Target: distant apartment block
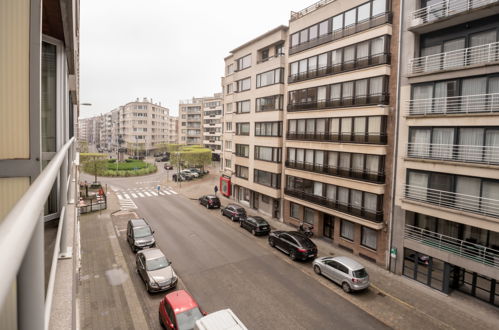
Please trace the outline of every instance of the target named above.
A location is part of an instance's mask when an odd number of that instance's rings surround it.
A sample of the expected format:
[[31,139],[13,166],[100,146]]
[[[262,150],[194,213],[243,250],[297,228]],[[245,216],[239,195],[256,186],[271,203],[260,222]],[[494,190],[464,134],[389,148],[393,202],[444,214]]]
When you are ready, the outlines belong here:
[[216,92],[213,96],[207,97],[197,97],[187,100],[181,101],[179,105],[179,143],[190,145],[202,145],[212,150],[214,154],[219,156],[221,152],[222,123],[221,122],[223,113],[222,94]]
[[154,104],[152,100],[145,98],[141,100],[137,98],[136,100],[102,115],[90,118],[80,119],[80,129],[86,133],[85,137],[88,142],[97,146],[97,148],[108,152],[117,152],[119,149],[126,148],[129,154],[149,154],[155,151],[159,145],[167,143],[177,143],[177,131],[178,121],[177,117],[170,116],[168,108],[162,107],[160,103]]

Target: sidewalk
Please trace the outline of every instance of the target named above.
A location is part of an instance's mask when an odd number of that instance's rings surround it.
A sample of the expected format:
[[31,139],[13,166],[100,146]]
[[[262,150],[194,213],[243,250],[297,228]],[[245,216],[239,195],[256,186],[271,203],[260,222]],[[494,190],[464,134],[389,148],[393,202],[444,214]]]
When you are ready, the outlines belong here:
[[99,212],[88,213],[80,216],[81,248],[81,261],[80,278],[78,290],[78,296],[80,308],[80,329],[149,329],[147,323],[129,275],[130,273],[117,239],[111,218],[113,216],[126,216],[131,217],[134,213],[126,212],[112,214],[113,211],[119,210],[119,205],[112,195],[108,200],[108,208]]
[[[360,295],[352,295],[346,294],[338,287],[333,285],[314,274],[309,264],[296,263],[297,267],[315,277],[343,297],[394,329],[498,329],[499,321],[499,309],[459,292],[454,292],[449,296],[417,282],[393,273],[333,245],[325,239],[319,238],[313,238],[319,250],[319,256],[332,255],[346,255],[365,265],[369,273],[372,285],[368,293]],[[213,194],[213,186],[218,184],[219,175],[217,169],[210,169],[210,174],[205,178],[191,182],[182,183],[180,193],[192,199],[196,199],[203,194]],[[254,210],[247,209],[248,215],[258,215],[263,217],[270,223],[273,230],[297,230],[292,226],[281,222],[258,213]],[[236,202],[218,193],[222,205]]]

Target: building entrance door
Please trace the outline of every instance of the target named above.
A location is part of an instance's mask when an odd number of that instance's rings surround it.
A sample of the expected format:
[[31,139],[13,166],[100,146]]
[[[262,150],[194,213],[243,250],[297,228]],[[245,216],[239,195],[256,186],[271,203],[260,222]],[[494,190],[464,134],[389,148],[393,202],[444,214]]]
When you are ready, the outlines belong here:
[[496,306],[499,306],[499,280],[489,278],[485,276],[454,265],[450,265],[452,269],[450,275],[450,288],[460,291]]
[[323,213],[323,236],[333,239],[334,233],[334,218],[332,215]]

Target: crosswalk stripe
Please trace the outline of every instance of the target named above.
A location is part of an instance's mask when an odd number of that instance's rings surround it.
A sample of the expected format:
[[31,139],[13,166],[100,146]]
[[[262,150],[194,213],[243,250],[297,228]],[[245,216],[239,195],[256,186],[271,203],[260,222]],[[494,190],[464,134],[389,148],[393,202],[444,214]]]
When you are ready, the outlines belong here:
[[164,193],[168,195],[171,195],[171,192],[167,190],[164,190]]
[[131,195],[133,198],[137,198],[137,195],[135,193],[131,193]]
[[144,194],[150,197],[152,196],[149,192],[145,191],[144,190]]
[[140,196],[138,197],[145,197],[142,193],[138,192],[136,193]]
[[128,194],[124,193],[125,198],[130,199],[130,196]]
[[119,194],[117,194],[118,199],[120,200],[124,199],[122,198],[124,197]]
[[171,193],[177,195],[175,194],[179,194],[178,193],[172,190],[170,190]]
[[162,192],[160,191],[159,190],[159,194],[163,196],[166,194]]

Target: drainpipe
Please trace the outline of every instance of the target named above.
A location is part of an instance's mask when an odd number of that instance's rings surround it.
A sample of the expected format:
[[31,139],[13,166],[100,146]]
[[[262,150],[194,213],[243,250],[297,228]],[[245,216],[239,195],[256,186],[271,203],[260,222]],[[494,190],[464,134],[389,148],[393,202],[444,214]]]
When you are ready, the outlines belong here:
[[393,237],[393,228],[395,208],[395,194],[397,178],[396,173],[398,158],[398,145],[399,123],[400,101],[401,71],[402,72],[401,60],[402,56],[402,34],[404,22],[404,0],[400,0],[399,21],[398,51],[397,62],[398,67],[397,70],[397,82],[395,112],[394,148],[392,171],[392,178],[393,176],[391,191],[392,202],[389,223],[388,251],[387,256],[388,271],[392,271],[392,260],[390,250],[391,252]]

